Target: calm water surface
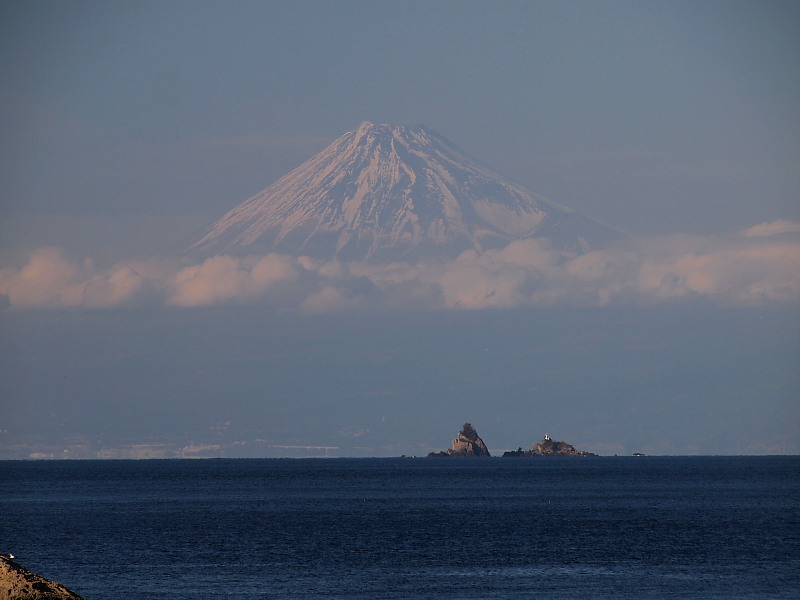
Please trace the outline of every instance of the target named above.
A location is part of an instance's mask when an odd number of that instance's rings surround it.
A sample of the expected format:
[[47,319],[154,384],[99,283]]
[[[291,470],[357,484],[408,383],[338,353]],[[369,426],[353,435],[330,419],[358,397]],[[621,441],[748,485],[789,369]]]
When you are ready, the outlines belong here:
[[237,598],[458,599],[542,598],[559,599],[631,598],[742,599],[800,598],[800,457],[613,457],[576,459],[381,459],[93,461],[0,461],[0,552],[13,552],[24,566],[67,585],[89,600]]

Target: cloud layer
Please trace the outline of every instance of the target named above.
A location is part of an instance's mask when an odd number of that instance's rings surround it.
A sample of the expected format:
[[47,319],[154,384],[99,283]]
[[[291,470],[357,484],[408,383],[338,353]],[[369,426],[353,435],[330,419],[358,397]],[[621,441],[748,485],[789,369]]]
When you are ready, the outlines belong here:
[[317,261],[309,258],[275,254],[241,257],[219,255],[195,264],[179,258],[126,260],[108,268],[98,267],[92,259],[74,260],[57,248],[41,248],[33,252],[23,266],[0,268],[0,291],[3,306],[17,308],[66,308],[95,309],[138,306],[205,307],[248,304],[309,313],[319,313],[370,307],[472,309],[562,305],[585,306],[639,305],[695,301],[742,306],[800,302],[800,222],[778,221],[757,225],[735,235],[712,238],[679,235],[630,241],[623,245],[578,256],[558,252],[542,240],[517,241],[503,249],[484,253],[466,252],[454,260],[382,265]]

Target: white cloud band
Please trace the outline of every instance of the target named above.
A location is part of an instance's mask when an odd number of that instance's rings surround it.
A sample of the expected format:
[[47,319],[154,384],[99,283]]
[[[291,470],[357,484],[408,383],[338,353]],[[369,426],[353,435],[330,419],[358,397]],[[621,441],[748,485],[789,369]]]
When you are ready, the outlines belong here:
[[641,239],[613,248],[577,256],[557,252],[541,240],[516,241],[503,249],[484,253],[468,252],[451,261],[425,261],[415,264],[396,263],[388,265],[330,262],[272,254],[244,257],[216,256],[193,265],[182,259],[127,260],[108,268],[98,268],[92,260],[74,261],[53,247],[33,251],[24,267],[0,269],[0,292],[12,308],[105,308],[123,306],[156,305],[188,307],[253,304],[305,312],[328,312],[363,306],[416,307],[467,309],[565,305],[590,306],[650,304],[700,299],[724,305],[759,305],[767,303],[797,303],[800,299],[800,223],[777,221],[755,226],[738,235],[715,238],[681,236]]

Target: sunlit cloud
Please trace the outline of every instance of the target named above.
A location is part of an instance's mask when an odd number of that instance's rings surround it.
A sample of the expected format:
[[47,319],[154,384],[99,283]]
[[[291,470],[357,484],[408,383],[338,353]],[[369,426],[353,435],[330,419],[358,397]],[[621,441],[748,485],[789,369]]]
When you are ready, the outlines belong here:
[[790,221],[777,221],[752,227],[741,234],[718,237],[680,235],[630,240],[619,246],[579,255],[560,252],[541,240],[517,241],[502,249],[478,253],[470,250],[452,261],[431,260],[383,265],[320,260],[272,253],[242,257],[219,255],[193,264],[182,258],[123,261],[109,268],[98,268],[92,259],[74,260],[55,248],[41,248],[32,253],[24,266],[0,268],[0,297],[5,308],[103,308],[144,305],[189,308],[240,305],[254,305],[313,314],[368,308],[421,308],[463,310],[512,307],[650,305],[701,300],[722,305],[745,306],[800,302],[800,228]]
[[130,264],[122,264],[103,271],[96,269],[92,260],[88,259],[79,262],[66,258],[58,248],[42,248],[32,252],[26,265],[20,269],[0,269],[0,293],[7,295],[12,306],[30,306],[46,308],[105,308],[123,305],[136,297],[146,285],[146,279]]
[[796,302],[800,296],[800,241],[752,240],[742,243],[734,239],[720,239],[713,247],[700,252],[692,251],[670,255],[652,255],[642,262],[639,272],[638,291],[643,296],[658,299],[674,299],[700,297],[722,304],[751,305],[773,302]]
[[211,306],[232,302],[243,303],[265,296],[271,288],[278,286],[282,283],[290,284],[299,280],[304,269],[295,259],[284,255],[271,254],[264,256],[251,256],[243,258],[222,255],[211,258],[198,265],[189,266],[178,271],[167,283],[168,294],[167,304],[186,307]]
[[747,229],[742,233],[746,237],[758,237],[778,235],[786,233],[796,233],[800,232],[800,223],[787,220],[776,220],[771,222],[760,224]]

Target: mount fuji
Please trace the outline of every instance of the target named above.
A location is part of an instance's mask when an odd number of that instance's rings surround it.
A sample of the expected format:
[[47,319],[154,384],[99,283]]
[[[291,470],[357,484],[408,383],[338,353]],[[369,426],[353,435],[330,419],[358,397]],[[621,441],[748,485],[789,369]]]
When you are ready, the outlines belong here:
[[622,237],[622,233],[533,193],[473,159],[437,133],[422,126],[405,126],[364,122],[334,141],[330,146],[211,224],[203,237],[189,248],[190,252],[203,255],[278,252],[327,259],[383,261],[412,260],[432,256],[453,258],[465,250],[483,251],[504,246],[515,240],[545,237],[557,248],[577,252],[596,248]]

